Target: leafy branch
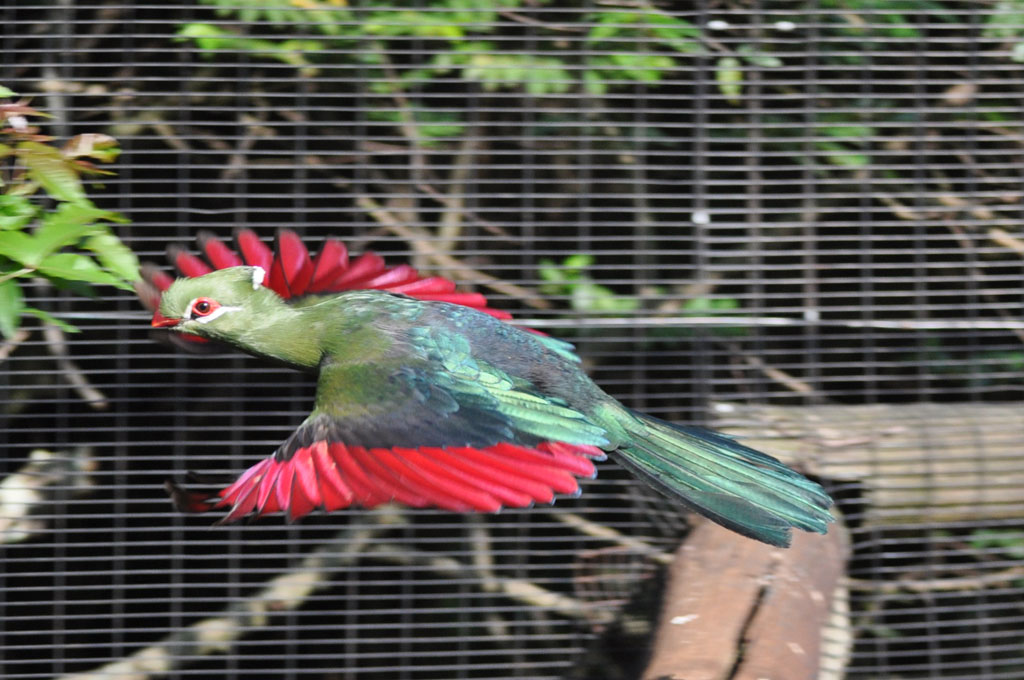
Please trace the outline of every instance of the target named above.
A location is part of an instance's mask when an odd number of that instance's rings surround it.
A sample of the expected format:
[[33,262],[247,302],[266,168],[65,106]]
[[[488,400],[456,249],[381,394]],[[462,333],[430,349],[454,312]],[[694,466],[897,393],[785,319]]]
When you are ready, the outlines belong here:
[[[30,124],[29,118],[49,117],[22,101],[0,104],[0,331],[7,339],[15,336],[26,313],[70,331],[78,330],[41,309],[26,304],[23,284],[32,277],[41,277],[57,287],[88,295],[92,285],[107,285],[131,291],[130,282],[138,277],[138,263],[134,255],[111,230],[110,224],[128,222],[122,215],[96,207],[87,197],[83,177],[113,174],[97,167],[95,162],[105,163],[115,161],[120,152],[116,139],[102,134],[80,134],[59,148],[53,144],[54,138],[41,134],[39,128]],[[13,98],[17,94],[0,85],[0,98]]]

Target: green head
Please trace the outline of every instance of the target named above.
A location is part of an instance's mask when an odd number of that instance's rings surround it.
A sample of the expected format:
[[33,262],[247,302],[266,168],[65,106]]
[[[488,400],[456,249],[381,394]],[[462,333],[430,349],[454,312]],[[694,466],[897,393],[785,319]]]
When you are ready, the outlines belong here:
[[179,332],[196,335],[206,338],[230,341],[244,334],[276,310],[284,308],[285,304],[277,294],[262,285],[267,272],[259,267],[231,267],[194,278],[178,279],[163,293],[159,308],[152,321],[153,327],[166,327]]

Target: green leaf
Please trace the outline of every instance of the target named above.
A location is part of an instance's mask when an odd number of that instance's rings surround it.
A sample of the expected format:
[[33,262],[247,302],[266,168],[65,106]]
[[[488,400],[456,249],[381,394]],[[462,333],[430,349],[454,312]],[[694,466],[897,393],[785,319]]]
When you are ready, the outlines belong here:
[[753,65],[762,68],[778,68],[784,65],[782,60],[773,55],[765,53],[748,44],[738,46],[736,51],[744,60]]
[[607,85],[604,79],[599,72],[589,69],[583,72],[583,82],[585,91],[589,94],[598,97],[605,95],[607,92]]
[[93,260],[86,255],[70,253],[57,253],[46,258],[38,267],[38,271],[46,276],[60,279],[112,286],[131,291],[131,286],[125,283],[113,275],[105,271]]
[[[189,23],[178,29],[176,41],[192,40],[202,52],[230,51],[249,52],[262,58],[279,61],[298,68],[303,76],[311,77],[319,71],[307,60],[306,53],[323,51],[324,44],[316,40],[298,39],[279,41],[251,38],[221,28],[211,24],[199,23]],[[212,53],[204,56],[213,57]]]
[[67,332],[78,333],[80,329],[40,309],[32,307],[23,307],[22,312],[36,317],[45,323],[57,326]]
[[397,12],[393,11],[379,12],[370,15],[363,27],[366,33],[387,37],[408,36],[454,40],[462,40],[465,36],[464,28],[457,24],[474,22],[462,21],[448,13],[433,12],[429,13],[408,10]]
[[139,262],[134,252],[122,243],[118,237],[108,231],[103,231],[93,235],[86,240],[84,247],[95,253],[97,258],[106,269],[122,279],[129,281],[136,281],[139,277]]
[[739,59],[732,57],[722,57],[717,61],[716,78],[720,92],[725,96],[728,101],[733,104],[739,104],[742,91],[743,75]]
[[45,255],[39,242],[29,234],[19,231],[5,231],[0,233],[0,254],[26,267],[34,268],[38,265]]
[[827,160],[834,165],[854,168],[869,165],[871,161],[870,156],[863,153],[853,151],[845,145],[837,142],[822,141],[815,144],[816,148],[825,152]]
[[1024,36],[1024,4],[1016,0],[1002,0],[996,4],[992,12],[987,18],[982,35],[987,38],[1005,39],[1010,38],[1019,38]]
[[575,273],[579,273],[579,271],[591,267],[595,261],[595,257],[590,254],[574,254],[565,258],[562,266],[566,269],[571,270],[575,270]]
[[38,210],[28,199],[22,196],[10,194],[0,194],[0,230],[19,230],[33,220],[37,214]]
[[671,70],[676,66],[675,60],[667,55],[643,53],[615,53],[608,56],[620,74],[631,80],[648,83],[655,83],[660,82],[664,72]]
[[82,238],[100,228],[95,221],[105,219],[109,220],[124,219],[114,213],[102,210],[87,202],[74,204],[60,204],[56,211],[46,214],[34,236],[36,241],[40,259],[64,247],[77,244]]
[[86,201],[85,193],[78,174],[56,148],[38,142],[26,141],[18,145],[19,155],[27,167],[29,178],[41,185],[50,196],[58,200],[72,203]]
[[494,91],[501,88],[523,87],[528,93],[539,96],[556,93],[566,93],[572,86],[575,80],[568,72],[560,59],[552,57],[543,57],[527,54],[481,53],[472,55],[462,72],[464,79],[480,82],[486,91]]
[[0,332],[8,339],[14,335],[20,326],[20,319],[23,308],[23,296],[20,286],[16,280],[13,279],[0,283]]
[[833,137],[854,138],[862,138],[871,137],[875,132],[874,127],[863,125],[837,125],[835,126],[829,126],[821,128],[822,133]]

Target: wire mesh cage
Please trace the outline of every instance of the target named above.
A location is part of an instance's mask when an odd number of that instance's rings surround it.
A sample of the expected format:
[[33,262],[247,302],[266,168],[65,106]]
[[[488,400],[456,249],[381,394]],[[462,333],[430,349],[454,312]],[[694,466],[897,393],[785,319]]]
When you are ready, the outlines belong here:
[[[833,491],[852,538],[842,659],[846,678],[1017,678],[1024,675],[1024,174],[1024,6],[1017,1],[819,0],[800,3],[510,0],[211,0],[153,3],[6,0],[0,9],[2,84],[51,117],[34,123],[61,142],[84,132],[111,135],[122,152],[90,197],[131,220],[113,230],[143,259],[162,262],[168,243],[189,247],[203,230],[225,240],[247,227],[269,242],[279,227],[297,231],[313,249],[327,235],[477,291],[527,325],[574,342],[595,381],[628,405],[668,420],[726,427],[803,466]],[[82,332],[28,319],[0,348],[2,419],[0,676],[7,678],[633,678],[642,673],[668,555],[686,533],[687,514],[607,462],[579,496],[552,505],[478,516],[390,507],[217,527],[171,508],[162,484],[191,470],[210,477],[229,475],[270,453],[309,412],[313,379],[233,353],[186,354],[156,338],[134,294],[104,289],[93,299],[28,279],[23,291],[33,306]]]

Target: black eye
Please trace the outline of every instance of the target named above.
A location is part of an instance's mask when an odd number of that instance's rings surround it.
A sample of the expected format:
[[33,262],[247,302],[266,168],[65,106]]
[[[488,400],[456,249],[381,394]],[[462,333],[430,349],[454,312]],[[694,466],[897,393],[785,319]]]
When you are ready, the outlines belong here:
[[191,318],[194,318],[208,316],[220,306],[217,302],[208,298],[198,298],[193,304],[191,308]]

